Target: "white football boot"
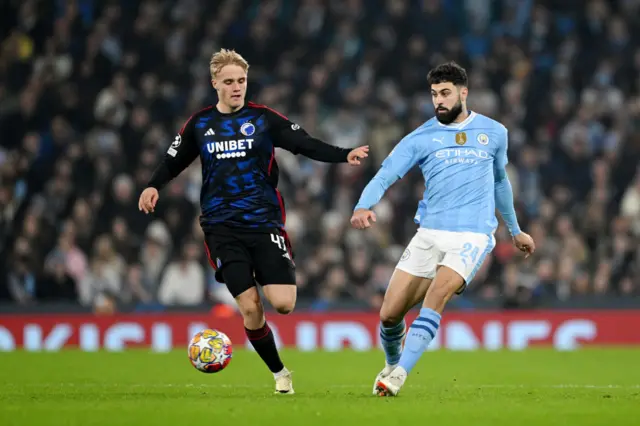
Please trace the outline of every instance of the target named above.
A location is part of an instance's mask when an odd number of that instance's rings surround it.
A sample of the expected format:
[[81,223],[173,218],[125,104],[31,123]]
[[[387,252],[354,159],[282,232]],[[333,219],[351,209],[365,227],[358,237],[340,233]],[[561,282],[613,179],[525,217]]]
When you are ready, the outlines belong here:
[[295,394],[292,381],[292,373],[285,368],[280,372],[274,374],[275,382],[275,394]]
[[378,395],[377,387],[377,383],[382,379],[385,378],[396,368],[397,364],[393,365],[387,364],[385,362],[385,366],[384,368],[376,377],[373,386],[372,394],[374,395]]
[[399,392],[405,381],[407,377],[407,372],[401,367],[397,367],[386,377],[383,378],[376,383],[376,391],[377,395],[382,396],[396,396]]

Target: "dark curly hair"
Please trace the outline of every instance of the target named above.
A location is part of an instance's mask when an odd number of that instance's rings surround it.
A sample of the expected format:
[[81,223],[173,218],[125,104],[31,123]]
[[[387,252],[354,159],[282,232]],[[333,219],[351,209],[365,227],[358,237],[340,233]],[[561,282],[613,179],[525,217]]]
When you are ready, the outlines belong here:
[[427,80],[429,85],[437,84],[446,82],[450,82],[456,86],[461,86],[468,87],[468,77],[465,69],[453,61],[452,61],[438,65],[427,74]]

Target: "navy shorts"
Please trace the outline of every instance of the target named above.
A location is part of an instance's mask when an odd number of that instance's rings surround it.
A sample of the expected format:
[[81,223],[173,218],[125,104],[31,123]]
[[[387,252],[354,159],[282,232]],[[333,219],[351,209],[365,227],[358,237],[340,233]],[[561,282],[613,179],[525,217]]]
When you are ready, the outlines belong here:
[[225,283],[231,294],[235,297],[257,284],[261,285],[278,284],[295,284],[295,266],[291,244],[285,231],[277,228],[264,231],[248,231],[221,225],[205,230],[205,245],[209,262],[216,272],[215,278],[218,282]]

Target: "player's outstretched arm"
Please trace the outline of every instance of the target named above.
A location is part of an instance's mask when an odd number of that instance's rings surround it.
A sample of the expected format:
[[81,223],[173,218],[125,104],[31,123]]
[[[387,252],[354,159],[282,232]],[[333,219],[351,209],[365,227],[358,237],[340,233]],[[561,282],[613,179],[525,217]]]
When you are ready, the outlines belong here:
[[329,163],[340,163],[347,162],[352,165],[360,165],[360,161],[368,156],[369,146],[363,146],[354,149],[342,148],[331,145],[309,135],[305,130],[282,115],[268,108],[265,108],[267,117],[275,146],[285,149],[295,154],[300,154],[317,161]]
[[505,135],[494,161],[494,194],[497,208],[514,240],[514,243],[518,249],[526,253],[525,257],[527,257],[535,251],[535,244],[530,236],[522,231],[519,226],[514,205],[513,190],[506,171],[506,165],[508,164],[507,149],[508,143],[506,129],[505,130]]
[[155,170],[148,184],[148,186],[142,193],[139,200],[139,209],[147,214],[154,211],[156,205],[159,198],[159,191],[191,164],[199,156],[199,149],[193,137],[193,132],[190,120],[175,138],[161,162]]
[[417,158],[411,137],[405,137],[383,162],[382,166],[371,181],[366,186],[355,208],[351,221],[352,226],[357,229],[364,229],[371,226],[369,220],[376,222],[375,214],[371,211],[372,207],[380,201],[388,188],[399,179],[401,179],[417,162]]

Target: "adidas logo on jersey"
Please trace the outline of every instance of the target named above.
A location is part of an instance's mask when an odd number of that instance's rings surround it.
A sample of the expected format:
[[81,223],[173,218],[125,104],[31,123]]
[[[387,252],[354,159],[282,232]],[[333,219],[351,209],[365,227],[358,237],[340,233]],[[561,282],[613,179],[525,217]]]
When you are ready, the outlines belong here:
[[215,136],[215,131],[211,128],[209,128],[205,134],[205,136]]

